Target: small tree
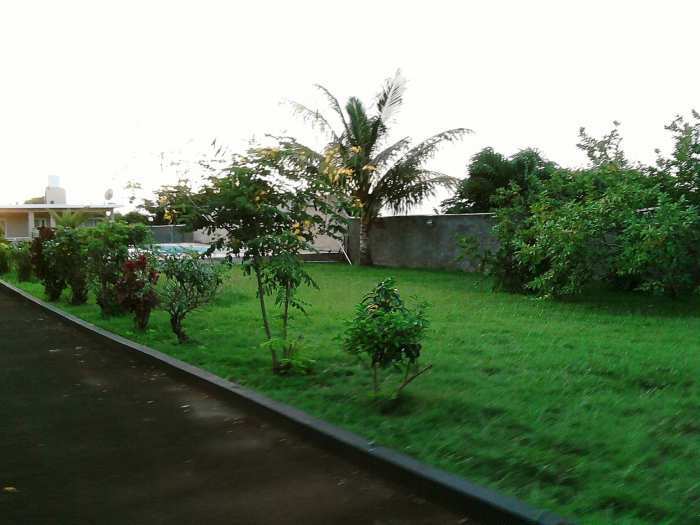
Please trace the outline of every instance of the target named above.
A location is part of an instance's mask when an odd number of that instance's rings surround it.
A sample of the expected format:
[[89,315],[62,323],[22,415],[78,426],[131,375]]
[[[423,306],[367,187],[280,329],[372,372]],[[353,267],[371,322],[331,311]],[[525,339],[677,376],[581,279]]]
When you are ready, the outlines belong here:
[[288,333],[288,324],[290,307],[306,313],[305,307],[306,303],[298,297],[297,291],[300,286],[304,285],[318,289],[318,285],[307,271],[300,253],[304,248],[308,247],[306,241],[299,238],[296,232],[282,233],[277,238],[277,245],[263,268],[263,285],[267,294],[275,296],[275,303],[282,308],[282,337],[286,340]]
[[360,358],[372,372],[373,390],[375,397],[380,393],[381,385],[380,370],[398,369],[402,378],[394,393],[394,398],[398,397],[406,386],[422,374],[432,368],[431,364],[421,368],[418,363],[422,347],[422,342],[428,323],[425,314],[426,304],[420,303],[413,310],[405,305],[392,278],[388,278],[378,284],[356,307],[356,315],[346,331],[343,346],[346,351]]
[[126,310],[133,313],[136,328],[142,331],[147,328],[151,312],[158,304],[158,295],[156,291],[156,286],[159,276],[152,262],[144,253],[123,263],[123,274],[116,283],[115,287],[117,298],[121,307]]
[[[212,244],[211,249],[225,249],[230,256],[242,256],[245,274],[255,276],[263,326],[268,342],[273,339],[266,303],[266,295],[275,292],[288,312],[283,316],[283,330],[286,338],[289,306],[296,307],[302,304],[296,300],[294,292],[300,284],[313,282],[302,269],[301,250],[312,250],[313,237],[319,233],[335,234],[342,229],[340,218],[319,179],[306,179],[296,160],[285,165],[278,149],[252,149],[247,156],[235,156],[230,166],[222,173],[211,176],[208,182],[197,195],[192,196],[191,226],[195,229],[204,228],[211,232],[224,230],[226,234],[217,238]],[[279,371],[279,361],[274,345],[269,345],[274,370]]]
[[220,273],[212,263],[207,263],[195,254],[186,254],[182,256],[167,256],[161,262],[160,268],[165,280],[159,292],[161,306],[168,312],[172,330],[177,337],[179,343],[184,343],[189,339],[183,328],[183,321],[188,314],[213,299],[221,282]]

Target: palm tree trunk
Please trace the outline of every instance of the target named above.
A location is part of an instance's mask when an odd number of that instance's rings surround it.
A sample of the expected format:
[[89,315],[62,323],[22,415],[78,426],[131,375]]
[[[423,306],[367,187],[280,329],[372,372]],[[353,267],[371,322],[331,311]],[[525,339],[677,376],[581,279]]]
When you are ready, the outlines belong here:
[[369,232],[371,224],[371,219],[363,214],[361,214],[360,221],[359,246],[359,264],[363,266],[372,266],[372,261],[370,249]]

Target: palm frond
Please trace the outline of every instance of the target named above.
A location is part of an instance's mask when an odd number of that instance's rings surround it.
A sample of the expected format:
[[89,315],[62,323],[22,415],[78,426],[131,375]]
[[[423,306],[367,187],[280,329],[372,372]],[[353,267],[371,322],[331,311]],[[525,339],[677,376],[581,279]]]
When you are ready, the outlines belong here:
[[377,213],[385,206],[396,213],[402,213],[421,203],[424,199],[434,196],[438,187],[453,187],[459,179],[434,171],[421,169],[409,164],[396,164],[379,179],[371,193],[370,199],[371,203],[368,207]]
[[87,219],[87,215],[83,212],[66,210],[59,214],[53,210],[49,210],[50,215],[52,216],[57,226],[68,228],[77,228],[83,224]]
[[350,134],[349,133],[348,125],[341,107],[336,97],[331,94],[329,90],[320,84],[316,84],[315,87],[324,93],[324,94],[328,100],[330,107],[337,113],[341,120],[346,133]]
[[317,110],[313,110],[302,104],[291,100],[286,101],[292,108],[293,113],[300,116],[305,122],[309,122],[312,128],[319,128],[323,133],[328,133],[332,136],[333,140],[338,140],[338,136],[333,128],[326,118]]
[[396,72],[393,78],[387,80],[382,90],[378,95],[377,100],[377,106],[379,113],[379,117],[384,126],[388,127],[392,120],[396,115],[402,104],[403,100],[403,95],[406,89],[406,79],[402,75],[399,68]]
[[390,146],[389,146],[377,154],[374,158],[371,163],[378,168],[379,168],[387,164],[398,155],[407,150],[410,145],[410,137],[404,137]]
[[465,128],[456,128],[450,130],[444,131],[430,137],[409,150],[402,158],[399,162],[408,163],[414,166],[419,166],[434,156],[440,146],[444,143],[454,142],[461,139],[465,135],[473,132]]
[[276,142],[276,147],[272,148],[264,147],[251,148],[247,154],[251,157],[264,162],[270,162],[281,174],[286,176],[292,180],[300,176],[317,174],[324,157],[322,154],[305,145],[300,143],[293,137],[283,136],[265,135]]
[[349,140],[353,145],[363,147],[366,149],[371,149],[372,124],[366,113],[364,106],[360,100],[355,97],[351,97],[346,104],[346,111],[348,116],[350,133]]

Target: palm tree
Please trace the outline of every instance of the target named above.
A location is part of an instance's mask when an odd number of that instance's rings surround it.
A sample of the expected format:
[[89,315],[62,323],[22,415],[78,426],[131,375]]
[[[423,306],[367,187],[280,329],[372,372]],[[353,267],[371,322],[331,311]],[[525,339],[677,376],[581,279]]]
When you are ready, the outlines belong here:
[[458,179],[427,169],[424,165],[435,153],[442,143],[454,141],[471,131],[464,128],[451,129],[435,135],[411,148],[411,138],[405,137],[387,146],[389,131],[397,112],[402,105],[406,82],[399,70],[394,77],[387,80],[377,97],[374,112],[370,115],[357,97],[350,97],[343,109],[337,99],[324,86],[316,86],[327,98],[330,108],[339,119],[341,125],[339,133],[331,126],[330,121],[319,112],[296,102],[291,102],[294,110],[315,127],[327,134],[330,141],[322,154],[294,142],[293,149],[307,159],[313,157],[317,162],[318,169],[355,201],[356,206],[359,210],[360,228],[360,265],[371,265],[371,256],[369,248],[369,233],[373,223],[382,209],[387,208],[396,213],[402,213],[434,194],[439,186],[453,186]]
[[74,212],[67,210],[62,212],[60,215],[54,211],[50,211],[50,213],[54,219],[57,226],[68,228],[77,228],[83,224],[86,221],[87,217],[85,213],[78,211]]

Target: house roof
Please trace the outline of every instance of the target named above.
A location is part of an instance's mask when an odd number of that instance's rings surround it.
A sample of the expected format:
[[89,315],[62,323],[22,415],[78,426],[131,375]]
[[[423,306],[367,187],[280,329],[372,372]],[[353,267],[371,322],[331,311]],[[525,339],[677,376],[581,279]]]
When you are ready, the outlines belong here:
[[116,203],[106,203],[97,205],[91,204],[13,204],[0,204],[0,210],[15,210],[19,211],[28,210],[79,210],[111,210],[120,207],[120,205]]

